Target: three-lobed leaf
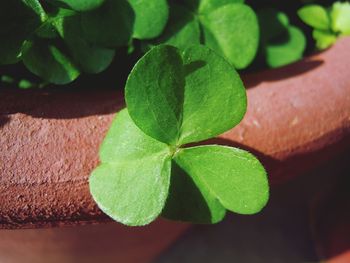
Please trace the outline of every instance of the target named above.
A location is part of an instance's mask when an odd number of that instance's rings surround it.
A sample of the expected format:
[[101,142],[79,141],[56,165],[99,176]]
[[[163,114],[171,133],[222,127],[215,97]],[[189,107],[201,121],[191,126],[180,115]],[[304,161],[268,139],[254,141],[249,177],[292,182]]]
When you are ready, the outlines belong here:
[[179,145],[204,140],[216,136],[238,124],[245,114],[246,106],[246,96],[244,88],[239,76],[228,62],[207,47],[201,46],[195,46],[188,48],[182,52],[174,47],[161,44],[150,51],[136,64],[127,80],[125,98],[131,118],[141,130],[153,138],[172,145]]
[[100,149],[100,166],[94,170],[89,180],[91,193],[102,210],[117,221],[129,225],[145,225],[161,214],[170,219],[200,223],[215,223],[221,221],[225,215],[226,209],[244,214],[251,214],[260,211],[266,203],[268,196],[268,185],[265,170],[256,158],[244,151],[233,148],[214,145],[186,148],[179,148],[185,144],[210,138],[230,128],[240,120],[245,112],[246,104],[245,90],[238,76],[231,65],[213,51],[203,46],[194,46],[181,51],[172,46],[162,45],[150,50],[135,66],[128,78],[126,89],[126,102],[129,110],[122,110],[114,121]]

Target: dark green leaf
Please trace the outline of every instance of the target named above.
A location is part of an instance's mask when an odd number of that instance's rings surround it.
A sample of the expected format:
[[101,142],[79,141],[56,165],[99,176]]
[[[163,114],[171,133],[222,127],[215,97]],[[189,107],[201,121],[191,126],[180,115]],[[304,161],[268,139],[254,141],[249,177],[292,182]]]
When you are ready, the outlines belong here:
[[56,4],[61,7],[68,8],[78,11],[87,11],[95,9],[100,6],[102,5],[105,0],[50,0],[50,2],[52,2]]
[[15,63],[19,61],[21,56],[21,49],[24,41],[40,26],[41,22],[40,16],[37,12],[37,10],[33,10],[33,5],[38,1],[32,1],[13,0],[9,1],[4,1],[0,9],[0,37],[1,41],[0,56],[0,64],[10,64]]
[[33,73],[39,76],[45,80],[55,84],[65,84],[70,82],[76,79],[79,75],[79,71],[77,68],[63,51],[58,46],[42,41],[36,40],[38,41],[30,41],[26,42],[23,54],[23,61],[26,67]]
[[260,44],[264,45],[269,41],[272,39],[276,38],[287,33],[289,24],[289,20],[286,14],[275,9],[270,8],[266,8],[266,9],[259,10],[258,13],[257,12],[260,27],[260,31],[261,39],[262,43]]
[[132,7],[135,13],[135,17],[133,37],[139,39],[148,39],[156,37],[163,31],[168,19],[168,13],[169,13],[167,1],[165,0],[128,0]]
[[130,42],[133,30],[135,16],[130,4],[126,1],[106,0],[102,6],[90,12],[82,13],[82,23],[83,31],[87,39],[92,43],[106,47],[111,47],[126,46]]
[[229,62],[237,68],[240,69],[244,68],[249,65],[255,56],[257,51],[259,40],[259,30],[257,18],[253,10],[249,6],[242,4],[228,4],[200,15],[200,21],[202,22],[204,34],[204,44],[219,52],[225,56]]
[[211,193],[201,181],[195,176],[188,174],[175,163],[177,162],[173,162],[171,172],[170,190],[162,216],[163,216],[169,219],[181,221],[187,221],[195,223],[216,223],[222,220],[225,216],[226,210],[220,203],[218,199],[213,195]]
[[313,4],[305,6],[298,10],[298,15],[304,23],[305,23],[314,28],[322,30],[328,30],[330,27],[330,21],[329,17],[325,8],[319,5]]
[[95,200],[101,209],[108,215],[117,221],[127,225],[144,225],[149,223],[155,219],[161,212],[164,206],[168,193],[170,177],[171,161],[169,147],[149,137],[139,130],[131,120],[126,110],[122,110],[117,116],[101,148],[100,155],[102,164],[94,170],[89,180],[90,190]]
[[168,44],[179,48],[184,49],[190,45],[200,44],[200,27],[198,22],[193,13],[186,8],[180,5],[172,4],[174,5],[170,5],[170,15],[168,23],[165,29],[163,35],[154,42]]
[[211,194],[217,198],[224,207],[231,211],[243,214],[253,214],[258,212],[266,205],[269,194],[269,188],[266,173],[263,167],[257,159],[251,154],[245,151],[234,148],[214,145],[203,146],[183,149],[178,152],[175,156],[176,163],[193,178],[197,178],[201,183]]
[[126,101],[130,115],[138,127],[151,137],[172,145],[179,145],[204,140],[220,134],[236,125],[243,117],[246,107],[246,99],[245,90],[239,76],[228,62],[205,46],[194,46],[185,50],[182,54],[174,47],[163,45],[154,48],[139,60],[130,74],[126,86]]
[[84,72],[91,73],[98,73],[106,69],[114,59],[115,51],[111,49],[99,47],[87,41],[82,34],[82,30],[79,16],[72,16],[63,18],[62,18],[60,29],[60,33],[65,42],[70,50],[74,59],[79,66]]

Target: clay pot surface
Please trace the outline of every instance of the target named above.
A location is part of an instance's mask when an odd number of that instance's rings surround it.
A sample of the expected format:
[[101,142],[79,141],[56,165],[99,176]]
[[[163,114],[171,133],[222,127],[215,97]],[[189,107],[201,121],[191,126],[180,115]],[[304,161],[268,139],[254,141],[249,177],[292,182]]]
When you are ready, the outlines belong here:
[[[91,172],[98,163],[98,149],[116,112],[124,107],[123,93],[117,91],[103,90],[71,90],[58,88],[47,90],[33,90],[25,91],[1,90],[0,95],[1,99],[0,114],[0,228],[16,228],[82,224],[86,222],[99,222],[108,220],[97,207],[90,195],[88,187],[88,178]],[[211,142],[232,145],[247,149],[258,155],[268,171],[272,186],[283,183],[332,156],[349,147],[350,105],[350,80],[349,76],[350,48],[350,38],[342,38],[330,49],[283,68],[243,76],[248,90],[248,111],[241,124]]]

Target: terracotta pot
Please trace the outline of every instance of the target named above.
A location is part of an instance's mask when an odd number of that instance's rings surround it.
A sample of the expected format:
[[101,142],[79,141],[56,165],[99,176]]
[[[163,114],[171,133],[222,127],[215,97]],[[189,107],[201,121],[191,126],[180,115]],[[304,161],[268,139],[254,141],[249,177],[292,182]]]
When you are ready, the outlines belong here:
[[[98,163],[98,148],[116,112],[124,106],[122,92],[102,90],[70,90],[59,88],[51,90],[33,90],[20,92],[9,90],[1,90],[0,121],[0,228],[28,228],[50,226],[72,225],[99,222],[108,220],[97,207],[89,193],[87,180],[91,171]],[[347,75],[350,58],[350,38],[343,38],[332,48],[322,53],[312,56],[292,65],[277,69],[244,76],[244,80],[248,89],[248,111],[241,124],[211,142],[238,146],[249,150],[258,155],[267,168],[272,186],[286,182],[349,147],[350,143],[349,131],[350,121],[350,80]],[[169,223],[168,227],[174,230],[173,237],[182,232],[188,226],[176,223]]]

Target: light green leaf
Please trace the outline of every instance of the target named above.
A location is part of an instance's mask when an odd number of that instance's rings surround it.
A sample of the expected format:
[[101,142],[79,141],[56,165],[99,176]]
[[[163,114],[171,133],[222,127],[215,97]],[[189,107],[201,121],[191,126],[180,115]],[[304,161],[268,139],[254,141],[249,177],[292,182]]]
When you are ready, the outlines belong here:
[[246,102],[246,92],[242,82],[238,74],[231,65],[220,56],[205,46],[192,46],[185,50],[182,55],[185,67],[186,81],[183,108],[181,129],[179,143],[183,144],[200,141],[214,137],[236,126],[242,119],[245,113],[247,105]]
[[174,46],[181,49],[184,49],[190,45],[200,44],[200,27],[198,22],[194,15],[186,8],[180,5],[172,4],[170,7],[170,15],[168,23],[162,35],[158,39],[153,42],[158,43],[162,43]]
[[325,8],[319,5],[313,4],[309,5],[307,5],[303,7],[298,10],[298,15],[303,22],[312,27],[318,29],[322,30],[326,30],[330,29],[330,21],[329,17]]
[[126,45],[130,42],[133,30],[135,15],[129,3],[125,1],[106,0],[104,4],[99,8],[89,12],[82,13],[82,26],[85,36],[91,43],[107,47],[117,47]]
[[343,35],[350,35],[350,3],[348,2],[335,2],[332,7],[330,14],[332,22],[332,30],[335,32],[340,33]]
[[129,75],[126,85],[125,92],[125,98],[130,116],[139,128],[148,135],[160,141],[170,144],[176,144],[180,128],[185,81],[181,55],[179,50],[174,47],[165,46],[158,46],[152,49],[141,58],[136,64]]
[[[37,0],[22,0],[25,4],[31,8],[37,15],[39,15],[41,22],[44,22],[47,17],[46,13],[43,8],[39,1]],[[17,1],[19,0],[14,0]]]
[[113,60],[115,53],[114,49],[103,48],[90,43],[86,40],[82,34],[82,30],[80,22],[80,16],[70,16],[60,19],[62,20],[56,23],[60,23],[60,32],[61,36],[64,40],[72,54],[72,56],[75,61],[84,72],[91,73],[99,73],[106,69],[110,64]]
[[224,217],[226,213],[226,209],[222,206],[217,198],[213,195],[210,192],[202,182],[195,176],[188,174],[173,161],[172,166],[169,196],[168,197],[162,215],[163,216],[169,219],[180,221],[186,221],[196,223],[216,223],[221,221]]
[[168,145],[160,142],[146,135],[134,124],[129,115],[127,109],[124,109],[117,113],[117,115],[112,124],[101,146],[99,154],[100,160],[104,163],[109,162],[133,160],[136,161],[143,158],[148,155],[155,155],[162,152],[167,152],[170,156],[170,151]]
[[306,45],[306,39],[304,35],[301,30],[293,26],[289,26],[287,35],[268,43],[265,48],[267,64],[271,67],[278,67],[283,66],[296,61],[302,58]]
[[64,52],[60,48],[53,44],[50,44],[43,41],[38,40],[34,41],[27,41],[25,45],[25,50],[23,56],[23,61],[28,70],[34,74],[41,77],[45,80],[55,84],[66,84],[73,81],[78,77],[80,73],[76,66],[72,62]]
[[41,18],[32,7],[33,6],[28,3],[33,4],[38,1],[30,1],[13,0],[9,1],[4,1],[1,6],[0,11],[0,37],[1,41],[0,56],[0,64],[11,64],[15,63],[19,61],[21,57],[21,49],[24,41],[40,26],[41,22]]
[[100,153],[100,157],[102,164],[94,170],[89,180],[90,190],[95,200],[99,206],[104,212],[115,220],[124,224],[133,226],[147,224],[154,220],[161,212],[163,208],[168,195],[171,167],[171,161],[169,147],[149,137],[137,128],[130,118],[126,110],[117,113],[117,117],[113,122],[112,126],[105,139],[101,147]]
[[97,8],[103,4],[105,0],[50,0],[50,2],[54,3],[61,7],[68,8],[78,11],[87,11],[92,10]]
[[269,195],[269,188],[266,173],[263,167],[257,159],[251,154],[245,151],[236,148],[214,145],[203,146],[183,149],[178,152],[175,156],[176,163],[193,178],[195,177],[209,190],[212,195],[216,196],[222,205],[229,210],[241,214],[253,214],[258,212],[266,205]]
[[168,5],[166,0],[128,0],[133,9],[135,13],[135,19],[134,26],[133,37],[139,39],[148,39],[156,37],[163,31],[168,19],[169,12]]
[[200,0],[199,3],[198,12],[199,14],[208,13],[220,7],[225,5],[238,3],[242,4],[246,1],[242,0]]
[[249,6],[242,4],[229,4],[213,10],[204,14],[200,14],[200,20],[203,26],[204,38],[204,43],[208,46],[224,55],[227,60],[238,69],[246,68],[254,58],[256,54],[259,42],[259,28],[257,18],[253,10]]
[[316,30],[317,29],[313,30],[313,37],[316,41],[316,47],[320,50],[326,49],[335,43],[337,39],[337,36],[334,34],[326,31]]
[[94,170],[89,179],[90,191],[94,199],[102,211],[118,222],[131,226],[138,226],[145,225],[153,221],[161,212],[163,208],[168,194],[171,160],[163,155],[148,155],[147,157],[134,161],[130,160],[111,163],[104,163]]
[[131,72],[127,81],[125,97],[129,112],[132,119],[141,130],[150,136],[165,143],[172,145],[179,145],[204,140],[220,134],[236,125],[242,119],[246,109],[246,97],[245,90],[239,76],[228,62],[205,46],[193,46],[182,52],[171,46],[161,45],[150,50],[135,66]]

